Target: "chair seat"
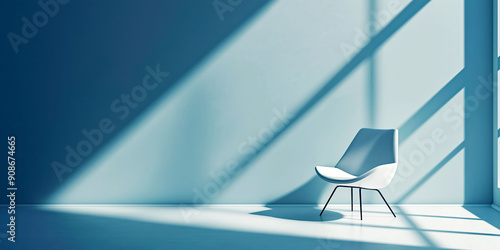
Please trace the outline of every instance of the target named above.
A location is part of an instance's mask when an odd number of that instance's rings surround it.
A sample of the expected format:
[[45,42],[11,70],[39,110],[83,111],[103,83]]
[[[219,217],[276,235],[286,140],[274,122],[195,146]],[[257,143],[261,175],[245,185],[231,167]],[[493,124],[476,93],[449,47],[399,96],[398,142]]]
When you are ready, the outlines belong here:
[[352,175],[338,168],[333,167],[321,166],[316,166],[316,171],[319,176],[326,181],[334,183],[346,184],[355,182],[359,180],[359,176]]

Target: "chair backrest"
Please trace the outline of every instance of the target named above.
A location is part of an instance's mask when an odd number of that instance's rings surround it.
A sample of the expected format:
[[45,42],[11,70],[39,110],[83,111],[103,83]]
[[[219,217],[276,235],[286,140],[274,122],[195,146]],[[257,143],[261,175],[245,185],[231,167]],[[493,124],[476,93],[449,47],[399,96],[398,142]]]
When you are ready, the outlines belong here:
[[371,129],[363,128],[358,132],[346,151],[336,166],[350,174],[358,176],[380,165],[398,162],[398,131],[395,129]]

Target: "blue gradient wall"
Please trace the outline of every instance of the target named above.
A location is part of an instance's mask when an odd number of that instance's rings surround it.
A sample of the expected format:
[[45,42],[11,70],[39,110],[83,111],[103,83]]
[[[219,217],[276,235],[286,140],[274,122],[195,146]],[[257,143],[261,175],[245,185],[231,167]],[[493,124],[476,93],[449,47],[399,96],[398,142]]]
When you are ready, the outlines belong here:
[[[222,1],[85,2],[70,2],[60,6],[59,12],[15,53],[8,39],[2,40],[2,53],[9,56],[2,60],[5,105],[11,105],[4,115],[13,118],[1,132],[18,136],[19,150],[19,183],[27,190],[18,197],[23,203],[323,203],[333,187],[315,177],[314,165],[335,165],[357,131],[363,127],[400,129],[400,165],[393,183],[382,192],[393,203],[492,203],[493,130],[492,27],[491,1],[320,1],[313,4],[302,1]],[[9,4],[10,13],[2,18],[2,33],[22,32],[22,16],[32,17],[41,7],[35,3]],[[380,203],[379,196],[366,194],[366,202]],[[348,202],[349,196],[341,191],[335,202]]]
[[498,10],[499,6],[498,1],[494,1],[493,13],[494,17],[494,25],[493,29],[494,35],[494,42],[493,47],[494,51],[493,56],[493,72],[497,72],[493,74],[494,78],[494,82],[498,83],[495,86],[495,91],[494,106],[495,110],[494,114],[497,116],[493,119],[494,125],[494,149],[495,155],[494,159],[493,190],[493,203],[498,206],[500,206],[500,165],[498,160],[499,158],[500,149],[499,145],[500,141],[499,133],[500,127],[499,123],[500,115],[499,103],[498,74],[500,73],[499,68],[498,58],[500,58],[499,50],[500,46],[498,42],[499,34],[498,30],[500,19],[498,16],[499,11]]

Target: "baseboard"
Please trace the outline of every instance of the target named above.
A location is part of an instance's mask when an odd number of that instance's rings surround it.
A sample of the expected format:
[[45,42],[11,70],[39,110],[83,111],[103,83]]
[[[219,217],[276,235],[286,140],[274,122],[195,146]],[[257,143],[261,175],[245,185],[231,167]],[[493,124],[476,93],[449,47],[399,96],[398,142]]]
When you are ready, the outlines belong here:
[[496,210],[500,212],[500,207],[495,204],[491,204],[491,207]]

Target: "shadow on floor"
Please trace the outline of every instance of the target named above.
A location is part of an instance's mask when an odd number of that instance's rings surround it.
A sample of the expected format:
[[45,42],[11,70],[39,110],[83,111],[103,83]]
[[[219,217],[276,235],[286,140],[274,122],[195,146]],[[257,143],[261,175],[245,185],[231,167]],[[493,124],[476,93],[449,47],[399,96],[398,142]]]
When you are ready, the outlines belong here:
[[497,211],[493,208],[489,206],[469,206],[465,205],[464,208],[475,215],[482,220],[495,227],[500,230],[500,212]]
[[319,216],[321,210],[317,208],[308,206],[300,207],[301,208],[291,210],[288,208],[280,206],[267,206],[268,210],[261,211],[252,213],[251,214],[271,217],[289,220],[306,221],[332,221],[337,220],[343,218],[343,215],[337,212],[325,210],[322,216]]
[[[422,247],[329,239],[302,237],[254,232],[246,232],[155,223],[67,213],[44,211],[34,207],[19,207],[16,214],[16,243],[9,242],[5,239],[1,239],[0,245],[1,249],[91,249],[390,249],[429,249],[426,247]],[[333,216],[332,212],[324,213],[328,216]],[[310,208],[309,212],[318,212]]]

